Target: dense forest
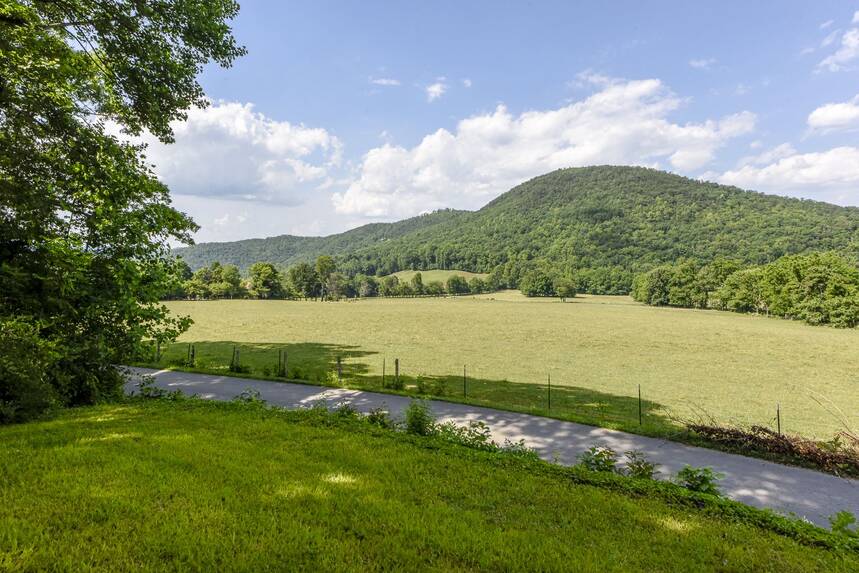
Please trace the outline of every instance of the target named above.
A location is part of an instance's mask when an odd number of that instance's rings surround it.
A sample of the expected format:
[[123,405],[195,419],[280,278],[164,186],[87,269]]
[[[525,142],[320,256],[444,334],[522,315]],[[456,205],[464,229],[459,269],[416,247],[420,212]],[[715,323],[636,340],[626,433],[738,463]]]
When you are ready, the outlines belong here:
[[675,264],[659,266],[635,278],[633,297],[638,301],[653,305],[716,309],[759,313],[804,321],[810,324],[827,324],[839,327],[855,327],[859,321],[859,270],[854,262],[835,252],[785,256],[769,264],[744,268],[736,261],[721,258],[704,265],[692,260],[683,260]]
[[367,225],[341,234],[314,238],[286,236],[229,243],[200,244],[177,252],[195,269],[217,261],[236,265],[245,272],[254,263],[265,259],[282,267],[299,261],[311,262],[321,254],[333,255],[343,274],[381,276],[402,270],[455,269],[490,273],[500,285],[518,289],[525,275],[539,275],[543,267],[575,280],[579,292],[619,294],[630,293],[634,276],[660,265],[688,258],[706,263],[727,256],[744,266],[767,264],[785,255],[830,250],[853,253],[859,233],[859,209],[751,192],[644,168],[603,166],[559,170],[523,183],[474,212],[441,211],[395,223]]

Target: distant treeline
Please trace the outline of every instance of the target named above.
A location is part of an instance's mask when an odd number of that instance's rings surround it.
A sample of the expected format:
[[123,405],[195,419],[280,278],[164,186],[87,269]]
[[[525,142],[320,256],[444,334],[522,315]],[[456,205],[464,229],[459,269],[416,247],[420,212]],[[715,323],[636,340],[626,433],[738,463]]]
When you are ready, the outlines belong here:
[[243,278],[237,266],[215,262],[194,272],[179,258],[177,262],[178,270],[174,288],[169,298],[202,300],[234,298],[281,299],[306,299],[337,300],[347,298],[383,296],[387,297],[432,296],[476,294],[497,290],[497,286],[476,276],[469,280],[459,275],[452,275],[443,284],[440,280],[424,283],[420,271],[408,281],[402,281],[395,275],[376,277],[358,273],[351,277],[339,271],[333,258],[325,255],[318,257],[315,264],[300,262],[283,271],[270,262],[257,262],[252,265],[247,276]]
[[750,313],[760,313],[804,321],[810,324],[827,324],[838,327],[855,327],[859,321],[859,270],[854,262],[835,252],[784,256],[771,263],[758,266],[744,267],[736,261],[720,258],[706,265],[694,260],[683,260],[671,265],[663,265],[635,277],[632,294],[635,300],[652,305],[716,309]]

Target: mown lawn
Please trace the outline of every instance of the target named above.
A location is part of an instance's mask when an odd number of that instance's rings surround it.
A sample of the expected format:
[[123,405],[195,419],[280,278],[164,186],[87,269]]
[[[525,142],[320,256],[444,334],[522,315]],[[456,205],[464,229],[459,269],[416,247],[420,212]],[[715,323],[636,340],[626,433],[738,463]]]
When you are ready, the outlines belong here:
[[[527,299],[516,293],[436,299],[368,299],[355,302],[243,301],[169,302],[175,313],[190,315],[196,322],[177,344],[165,349],[158,366],[178,365],[185,359],[188,343],[195,342],[198,369],[226,373],[234,345],[240,345],[242,364],[252,376],[273,376],[279,349],[289,353],[289,377],[324,383],[336,381],[336,358],[342,357],[343,385],[371,389],[381,389],[383,365],[389,382],[397,359],[408,390],[416,391],[420,376],[426,393],[502,407],[663,436],[675,430],[677,419],[715,418],[718,422],[775,426],[776,406],[781,405],[782,430],[827,439],[845,425],[859,428],[859,331],[817,327],[778,319],[721,312],[647,307],[623,297],[581,297],[562,303],[556,299]],[[638,385],[642,387],[644,428],[638,426]],[[551,411],[546,380],[550,375],[553,389]],[[467,388],[462,388],[463,365],[466,369]]]
[[67,411],[54,420],[0,428],[0,571],[242,570],[378,570],[663,571],[855,571],[859,564],[856,555],[807,546],[765,530],[704,516],[696,510],[670,506],[663,502],[572,483],[560,473],[531,471],[527,463],[504,463],[504,457],[357,424],[333,424],[308,413],[276,413],[236,405],[198,402],[132,402]]

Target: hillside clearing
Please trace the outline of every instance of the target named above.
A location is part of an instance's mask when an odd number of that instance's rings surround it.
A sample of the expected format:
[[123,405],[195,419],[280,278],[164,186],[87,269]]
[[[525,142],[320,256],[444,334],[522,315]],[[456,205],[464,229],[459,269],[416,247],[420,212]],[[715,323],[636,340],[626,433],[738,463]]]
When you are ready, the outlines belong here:
[[242,365],[252,367],[252,375],[274,374],[279,347],[289,351],[290,377],[325,382],[336,380],[336,357],[343,360],[343,383],[371,389],[380,389],[383,359],[389,381],[398,357],[401,373],[414,385],[420,375],[428,387],[435,378],[450,397],[461,396],[463,365],[467,368],[469,399],[492,406],[503,400],[512,408],[538,413],[547,409],[546,376],[550,374],[553,390],[552,415],[631,430],[638,426],[636,395],[641,384],[645,424],[669,430],[675,418],[713,417],[722,422],[775,426],[776,406],[780,404],[783,430],[828,439],[841,428],[842,420],[830,411],[839,410],[848,424],[859,427],[859,354],[855,353],[859,332],[820,327],[751,315],[649,307],[633,303],[628,297],[584,296],[562,303],[555,299],[530,299],[511,292],[480,296],[436,299],[367,299],[355,302],[235,301],[168,303],[173,313],[190,315],[196,322],[179,343],[167,348],[159,366],[184,361],[188,343],[194,342],[200,369],[226,373],[234,344],[240,344]]
[[694,510],[671,507],[656,499],[636,498],[590,486],[577,485],[552,472],[536,472],[497,457],[456,446],[441,446],[365,426],[320,423],[307,413],[268,413],[252,408],[196,402],[135,402],[67,411],[52,421],[0,428],[3,485],[0,494],[0,568],[15,570],[97,570],[101,571],[203,569],[260,571],[281,569],[344,570],[460,570],[477,568],[514,570],[807,571],[850,571],[856,567],[855,557],[809,547],[757,528],[709,518]]
[[476,273],[458,270],[434,270],[418,271],[406,270],[393,273],[399,280],[409,282],[419,271],[424,284],[434,281],[438,281],[444,283],[451,277],[457,275],[469,280],[475,277],[484,279],[489,275],[486,273]]

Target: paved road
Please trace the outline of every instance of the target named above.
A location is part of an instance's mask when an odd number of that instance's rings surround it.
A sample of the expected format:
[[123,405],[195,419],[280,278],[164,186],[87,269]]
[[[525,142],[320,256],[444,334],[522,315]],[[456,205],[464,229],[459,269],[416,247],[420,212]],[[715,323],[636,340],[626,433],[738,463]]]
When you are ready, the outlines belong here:
[[[819,525],[828,526],[828,516],[844,509],[859,516],[859,480],[845,479],[814,471],[633,434],[536,416],[432,400],[429,405],[439,420],[465,424],[473,420],[483,421],[489,426],[493,439],[500,443],[507,439],[522,440],[547,460],[555,459],[566,464],[573,464],[580,453],[593,445],[610,447],[616,451],[642,450],[652,462],[660,464],[660,477],[669,478],[685,465],[712,467],[726,476],[720,484],[724,493],[734,499],[754,506],[770,508],[783,513],[793,513]],[[292,408],[308,407],[319,401],[324,401],[330,406],[346,401],[362,413],[383,405],[395,416],[400,415],[410,402],[409,398],[394,395],[317,386],[135,368],[134,374],[151,374],[159,387],[175,389],[207,399],[230,400],[246,389],[258,389],[262,398],[272,404]],[[127,391],[134,390],[134,381],[129,381]]]

